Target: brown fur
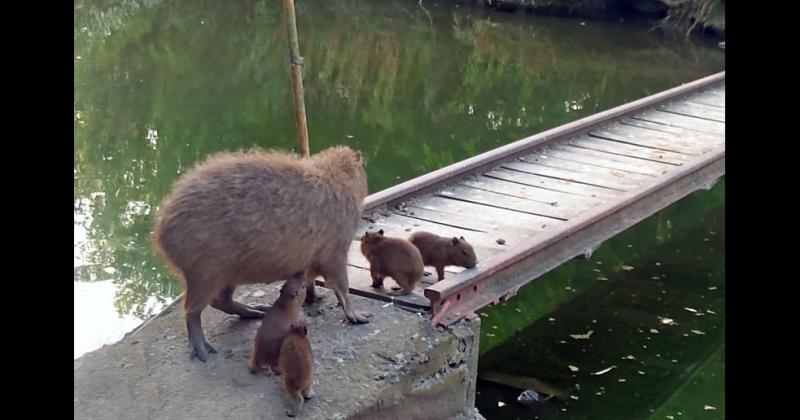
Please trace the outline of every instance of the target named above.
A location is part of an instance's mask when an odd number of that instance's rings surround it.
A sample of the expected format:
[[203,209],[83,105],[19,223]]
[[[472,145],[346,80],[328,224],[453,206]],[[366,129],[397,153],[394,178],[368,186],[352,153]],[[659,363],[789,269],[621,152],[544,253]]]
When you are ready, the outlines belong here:
[[401,286],[405,294],[412,292],[417,282],[421,281],[424,271],[423,261],[419,250],[406,240],[399,238],[385,237],[382,229],[377,233],[366,232],[361,239],[361,252],[370,263],[370,269],[373,280],[372,287],[382,287],[384,278],[391,277]]
[[305,278],[297,276],[291,278],[283,285],[279,297],[265,315],[255,337],[249,368],[251,373],[255,373],[265,366],[269,366],[274,373],[278,374],[278,359],[281,346],[284,339],[289,333],[292,325],[300,323],[302,307],[306,292]]
[[420,250],[425,266],[432,266],[436,267],[439,282],[444,279],[444,270],[445,266],[452,265],[468,268],[473,268],[477,263],[476,255],[472,247],[463,237],[457,238],[456,237],[450,238],[443,237],[427,232],[416,232],[409,237],[409,241]]
[[304,398],[309,399],[314,396],[313,385],[314,365],[312,352],[307,333],[307,326],[302,324],[296,324],[291,326],[288,334],[281,345],[278,365],[280,371],[283,375],[283,385],[290,403],[290,408],[285,412],[290,416],[296,416],[302,406]]
[[[179,179],[160,207],[153,236],[155,245],[181,279],[186,289],[184,305],[190,337],[197,349],[201,340],[205,340],[201,326],[199,338],[192,334],[190,323],[199,324],[199,314],[209,303],[231,313],[254,316],[252,309],[231,300],[234,289],[239,285],[253,283],[269,283],[287,278],[298,272],[306,273],[310,280],[321,274],[334,291],[347,318],[354,322],[369,322],[353,308],[349,298],[346,265],[348,249],[360,219],[363,198],[367,195],[367,180],[361,153],[344,146],[336,146],[304,159],[271,150],[214,154]],[[309,298],[313,298],[313,282],[309,282]]]

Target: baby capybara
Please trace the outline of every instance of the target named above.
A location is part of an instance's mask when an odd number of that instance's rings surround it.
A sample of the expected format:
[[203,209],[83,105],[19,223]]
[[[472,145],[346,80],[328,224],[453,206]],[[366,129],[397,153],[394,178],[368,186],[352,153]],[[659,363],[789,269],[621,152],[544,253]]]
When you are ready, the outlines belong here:
[[391,277],[400,285],[405,294],[412,292],[416,283],[423,277],[424,269],[422,257],[418,249],[407,240],[399,238],[385,237],[382,229],[375,233],[366,232],[361,239],[361,252],[370,264],[370,270],[373,280],[372,287],[382,287],[384,278]]
[[263,367],[268,366],[277,374],[279,352],[284,338],[288,335],[291,326],[300,322],[302,306],[306,292],[306,279],[302,276],[294,276],[285,282],[280,292],[280,296],[266,312],[255,338],[249,368],[251,373],[255,373]]
[[450,238],[443,237],[427,232],[416,232],[409,237],[409,241],[419,249],[425,266],[433,266],[437,269],[438,281],[444,280],[444,270],[445,266],[452,265],[468,268],[472,268],[476,266],[477,262],[476,256],[472,247],[463,237],[457,238],[456,237]]
[[313,384],[314,365],[312,352],[307,333],[307,326],[303,324],[296,324],[291,326],[288,334],[280,347],[279,370],[283,375],[283,384],[291,407],[286,410],[286,414],[293,417],[297,415],[302,406],[304,398],[309,399],[314,397]]
[[207,305],[244,318],[263,317],[266,306],[247,306],[232,299],[236,287],[243,284],[275,282],[303,272],[309,280],[306,300],[314,300],[313,278],[321,274],[335,294],[346,316],[351,322],[364,323],[369,321],[353,307],[349,296],[346,266],[348,250],[360,220],[363,200],[367,193],[367,180],[361,153],[344,146],[337,146],[305,158],[273,151],[257,151],[215,154],[180,178],[160,206],[154,233],[155,245],[182,280],[185,288],[184,304],[188,334],[192,347],[191,356],[206,362],[209,352],[217,352],[205,338],[201,322],[201,313]]

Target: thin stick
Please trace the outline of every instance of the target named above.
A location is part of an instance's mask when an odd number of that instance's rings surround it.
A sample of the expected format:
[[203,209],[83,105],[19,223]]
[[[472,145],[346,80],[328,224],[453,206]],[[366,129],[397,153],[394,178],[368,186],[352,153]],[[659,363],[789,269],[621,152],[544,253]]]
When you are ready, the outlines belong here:
[[299,54],[299,43],[296,22],[294,0],[283,0],[284,18],[286,26],[289,45],[289,57],[292,80],[294,106],[295,104],[296,122],[299,149],[302,155],[307,157],[310,153],[309,146],[306,113],[305,108],[302,75],[303,58]]

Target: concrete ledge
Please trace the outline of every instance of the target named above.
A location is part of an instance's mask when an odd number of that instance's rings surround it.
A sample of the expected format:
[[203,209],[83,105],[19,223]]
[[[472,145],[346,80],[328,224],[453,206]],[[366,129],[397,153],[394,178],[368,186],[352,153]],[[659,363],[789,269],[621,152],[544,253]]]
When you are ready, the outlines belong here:
[[[305,308],[316,368],[315,377],[316,397],[305,404],[299,418],[328,419],[358,418],[413,419],[481,418],[474,407],[480,321],[462,322],[447,329],[435,329],[427,318],[375,300],[351,296],[358,310],[374,313],[372,323],[364,325],[348,325],[330,290],[317,287],[321,301]],[[220,350],[205,363],[190,360],[181,304],[174,306],[119,342],[85,355],[74,361],[74,417],[84,419],[128,418],[139,419],[232,418],[241,419],[285,419],[286,401],[280,378],[264,372],[252,376],[247,369],[253,339],[261,321],[244,321],[211,308],[204,310],[203,321],[208,340]],[[237,298],[247,303],[271,303],[276,299],[280,284],[243,286],[237,292]],[[257,299],[251,295],[259,289],[267,295]]]

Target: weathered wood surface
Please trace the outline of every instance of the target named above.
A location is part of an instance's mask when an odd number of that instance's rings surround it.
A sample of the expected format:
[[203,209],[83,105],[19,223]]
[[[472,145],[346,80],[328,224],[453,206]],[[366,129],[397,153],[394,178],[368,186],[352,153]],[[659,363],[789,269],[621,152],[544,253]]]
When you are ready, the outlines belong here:
[[[464,237],[473,245],[479,260],[478,266],[468,271],[481,271],[481,260],[500,258],[516,246],[526,243],[544,232],[552,232],[568,221],[598,211],[623,196],[656,185],[687,165],[725,149],[725,90],[724,83],[668,102],[657,104],[570,137],[520,153],[476,174],[442,183],[440,187],[409,199],[398,205],[365,212],[364,220],[352,244],[349,255],[350,286],[353,293],[406,305],[414,309],[429,308],[430,303],[422,291],[436,281],[435,268],[425,267],[428,273],[411,295],[389,296],[394,282],[387,277],[383,289],[372,288],[369,264],[360,252],[360,236],[366,231],[384,230],[384,235],[405,238],[418,231],[426,231],[447,237]],[[459,267],[446,267],[446,280],[465,270]]]

